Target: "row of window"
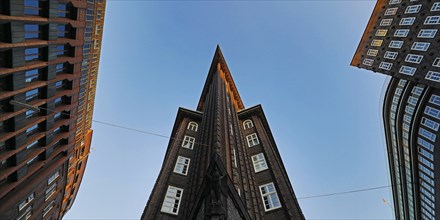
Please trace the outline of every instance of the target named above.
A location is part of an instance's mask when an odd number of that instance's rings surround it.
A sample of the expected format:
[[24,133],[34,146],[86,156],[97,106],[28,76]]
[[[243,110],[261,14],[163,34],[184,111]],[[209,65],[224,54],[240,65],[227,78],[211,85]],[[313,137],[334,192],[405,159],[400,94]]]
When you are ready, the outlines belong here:
[[[418,13],[420,10],[422,6],[422,4],[417,4],[419,5],[413,5],[407,6],[405,10],[405,14],[409,14]],[[389,8],[385,11],[385,15],[395,15],[398,9],[399,8],[395,7],[393,8]],[[430,10],[431,11],[440,11],[440,2],[434,2]],[[388,3],[391,5],[401,3],[401,0],[392,0]]]
[[[32,215],[32,207],[31,203],[34,199],[35,198],[35,194],[34,192],[30,194],[25,198],[25,199],[18,204],[18,211],[21,212],[25,207],[26,209],[22,214],[18,216],[17,220],[25,220],[29,219]],[[49,200],[51,196],[55,194],[57,186],[57,182],[53,182],[59,177],[59,171],[57,171],[47,179],[47,184],[49,187],[45,192],[45,203]],[[55,205],[55,201],[53,200],[44,208],[43,213],[43,217],[45,217],[51,210]]]
[[[169,213],[170,214],[176,215],[178,214],[184,190],[180,188],[173,186],[168,186],[168,188],[161,208],[161,212]],[[264,205],[265,211],[273,210],[282,207],[273,182],[272,182],[259,186],[261,198]]]

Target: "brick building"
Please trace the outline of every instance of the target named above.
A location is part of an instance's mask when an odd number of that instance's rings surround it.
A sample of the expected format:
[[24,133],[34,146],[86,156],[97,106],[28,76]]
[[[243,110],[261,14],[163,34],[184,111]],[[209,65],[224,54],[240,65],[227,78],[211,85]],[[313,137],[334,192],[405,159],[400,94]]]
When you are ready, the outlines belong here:
[[394,0],[378,0],[352,61],[350,65],[391,76],[384,99],[383,108],[383,117],[394,201],[394,207],[396,219],[440,219],[440,213],[440,195],[440,163],[440,157],[438,148],[440,144],[439,132],[440,120],[440,55],[439,51],[440,45],[439,35],[440,21],[440,1]]
[[172,131],[170,140],[159,176],[143,213],[141,219],[296,219],[300,220],[304,218],[291,185],[261,105],[245,108],[220,49],[217,47],[196,111],[180,108]]
[[91,126],[102,35],[105,6],[105,0],[0,0],[0,219],[61,219],[71,207],[79,189],[87,162],[92,136]]

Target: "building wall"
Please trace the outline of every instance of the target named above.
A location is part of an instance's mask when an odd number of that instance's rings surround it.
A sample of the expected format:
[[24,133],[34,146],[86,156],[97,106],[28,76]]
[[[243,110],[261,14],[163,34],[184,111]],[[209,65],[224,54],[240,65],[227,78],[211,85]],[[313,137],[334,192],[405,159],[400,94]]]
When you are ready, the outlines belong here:
[[[96,81],[97,63],[95,67],[95,75],[88,72],[89,67],[83,68],[83,60],[89,53],[84,46],[88,39],[100,38],[102,32],[97,31],[91,37],[86,34],[86,23],[90,22],[94,29],[102,25],[105,1],[97,0],[59,0],[43,1],[27,0],[19,1],[5,0],[0,2],[0,176],[0,219],[26,219],[32,217],[38,219],[60,219],[71,205],[63,205],[68,200],[74,200],[85,168],[85,162],[80,166],[76,163],[80,160],[86,160],[90,148],[91,134],[90,125],[91,121],[78,123],[78,116],[84,104],[80,97],[95,91]],[[26,107],[11,104],[10,100],[40,108],[40,112],[30,110]],[[94,98],[92,94],[85,104],[90,103],[86,115],[91,119]],[[99,8],[103,14],[88,14],[87,10]],[[95,59],[99,60],[100,49],[95,49]],[[95,41],[95,48],[100,48],[100,41]],[[75,177],[71,178],[70,171],[74,169]],[[82,133],[78,137],[78,129],[82,128]],[[76,189],[69,187],[72,183],[76,185]],[[26,204],[24,208],[20,209],[20,204]],[[52,195],[46,200],[46,195]],[[97,16],[101,16],[98,23]]]

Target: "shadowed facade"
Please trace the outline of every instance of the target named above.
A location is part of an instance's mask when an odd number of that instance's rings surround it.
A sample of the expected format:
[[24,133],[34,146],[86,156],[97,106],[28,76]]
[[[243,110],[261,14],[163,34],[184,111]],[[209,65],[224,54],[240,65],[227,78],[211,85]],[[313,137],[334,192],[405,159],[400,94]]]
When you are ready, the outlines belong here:
[[219,47],[217,47],[198,105],[197,110],[179,109],[163,164],[160,173],[141,218],[147,219],[304,219],[281,159],[264,113],[260,105],[249,108],[245,108]]

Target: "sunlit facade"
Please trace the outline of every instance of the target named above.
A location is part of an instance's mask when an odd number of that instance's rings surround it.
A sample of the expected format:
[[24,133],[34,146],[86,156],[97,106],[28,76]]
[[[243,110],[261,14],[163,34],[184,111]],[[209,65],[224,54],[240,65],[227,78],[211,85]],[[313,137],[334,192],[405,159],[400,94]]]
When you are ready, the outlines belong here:
[[[82,180],[91,146],[92,132],[91,127],[105,10],[105,0],[1,0],[0,5],[0,219],[61,219],[72,206]],[[35,107],[41,110],[36,112]]]

